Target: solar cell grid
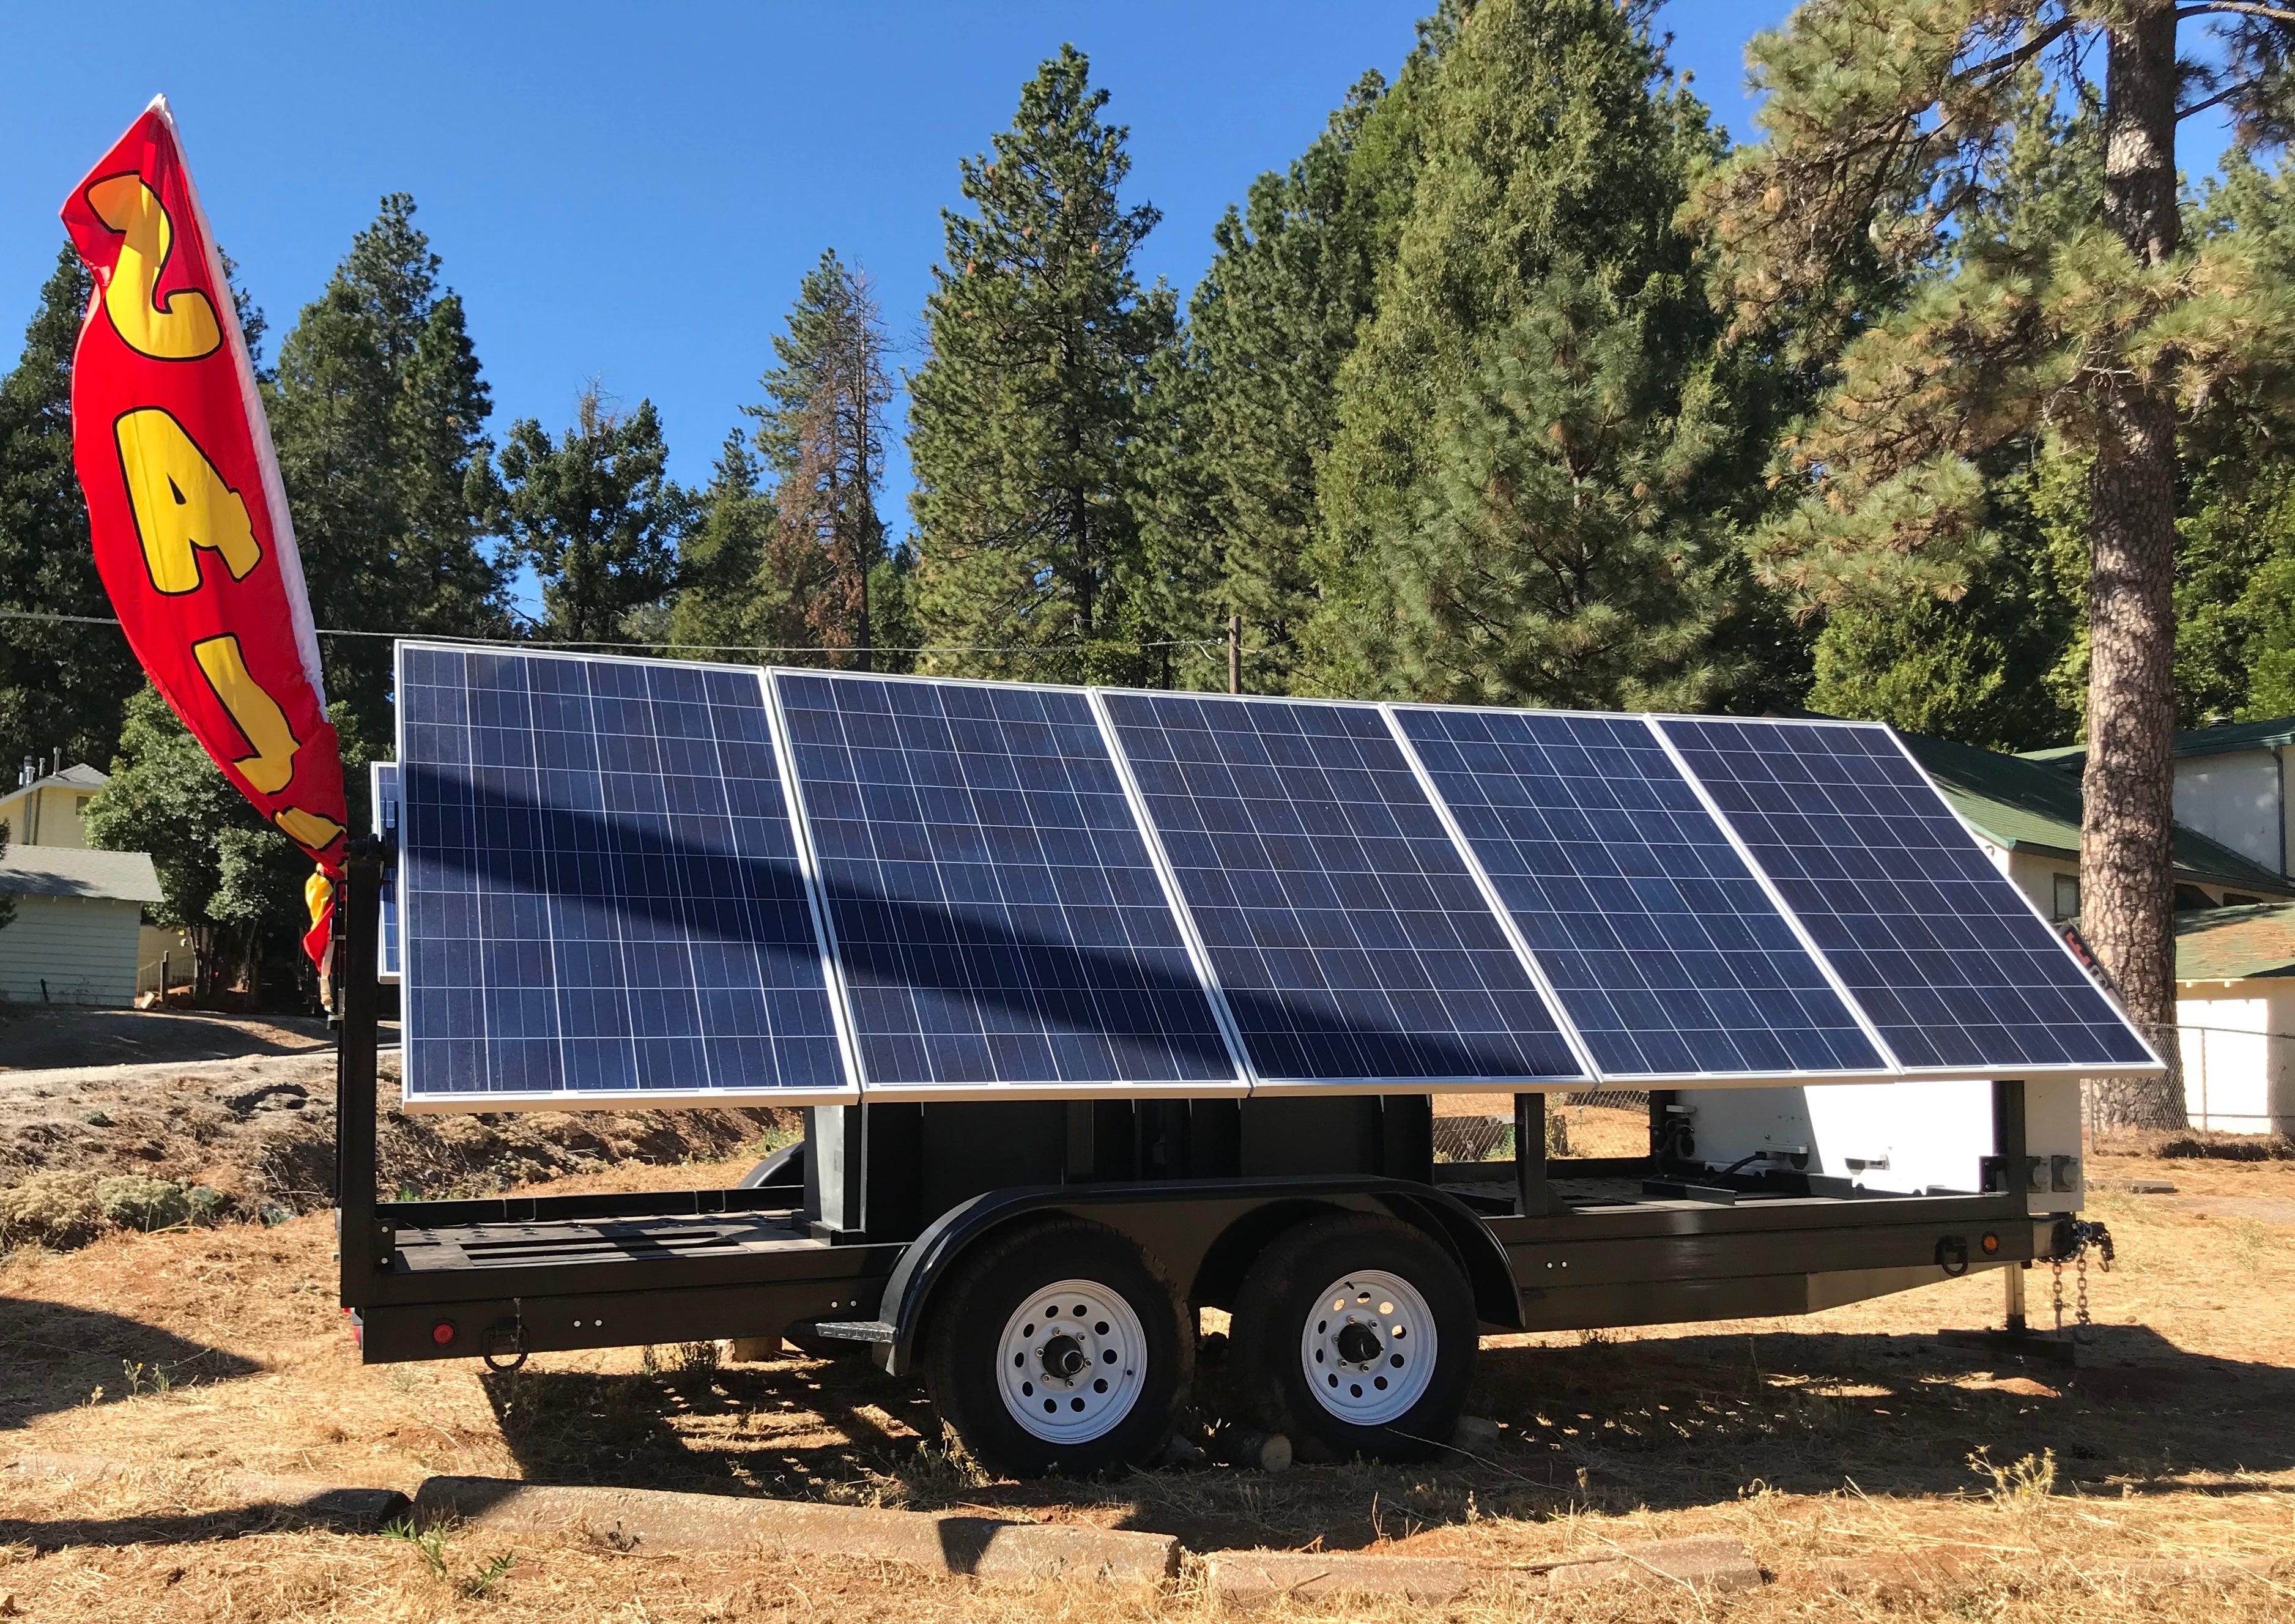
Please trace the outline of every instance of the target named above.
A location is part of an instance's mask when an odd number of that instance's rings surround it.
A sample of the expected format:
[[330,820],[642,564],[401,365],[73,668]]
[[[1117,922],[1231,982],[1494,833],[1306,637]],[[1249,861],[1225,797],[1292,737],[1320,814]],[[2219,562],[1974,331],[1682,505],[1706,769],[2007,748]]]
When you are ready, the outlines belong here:
[[994,1085],[1004,1089],[1105,1085],[1217,1094],[1244,1086],[1088,701],[1081,690],[778,672],[774,677],[818,874],[834,934],[866,1087],[877,1097]]
[[[382,870],[378,899],[378,977],[386,982],[395,982],[400,977],[400,937],[396,888],[397,875],[395,859],[386,863]],[[373,763],[369,771],[372,829],[377,836],[395,835],[398,826],[399,797],[396,763]]]
[[848,1097],[821,954],[780,779],[760,673],[691,665],[401,647],[401,894],[408,939],[407,1088],[409,1099],[635,1092]]
[[1886,1073],[1888,1064],[1641,717],[1396,706],[1393,714],[1603,1073],[1637,1081],[1727,1074]]
[[1670,717],[1658,722],[1864,1008],[1899,1061],[1912,1070],[2155,1066],[2148,1049],[2014,886],[1988,859],[1942,798],[1884,728],[1842,723],[1771,723]]
[[1494,1082],[1580,1077],[1581,1068],[1376,707],[1114,691],[1104,696],[1108,715],[1256,1073],[1263,1081],[1320,1083],[1450,1080]]

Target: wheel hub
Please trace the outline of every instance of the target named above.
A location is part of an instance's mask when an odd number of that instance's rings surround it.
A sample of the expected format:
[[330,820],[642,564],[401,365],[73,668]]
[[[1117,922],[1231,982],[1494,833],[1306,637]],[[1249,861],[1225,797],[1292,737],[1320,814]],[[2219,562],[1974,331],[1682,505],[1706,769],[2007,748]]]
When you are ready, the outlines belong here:
[[1009,1318],[998,1342],[998,1391],[1009,1413],[1030,1435],[1052,1443],[1081,1443],[1099,1437],[1117,1425],[1130,1413],[1141,1392],[1147,1371],[1148,1341],[1139,1318],[1121,1293],[1092,1280],[1069,1279],[1050,1284],[1032,1293]]
[[1354,1425],[1386,1424],[1409,1411],[1425,1393],[1433,1375],[1438,1349],[1433,1316],[1423,1294],[1405,1278],[1384,1270],[1365,1270],[1331,1282],[1311,1306],[1301,1333],[1300,1353],[1306,1384],[1327,1412]]
[[1049,1339],[1040,1351],[1041,1365],[1047,1376],[1059,1382],[1071,1383],[1090,1365],[1090,1358],[1076,1337],[1060,1332]]

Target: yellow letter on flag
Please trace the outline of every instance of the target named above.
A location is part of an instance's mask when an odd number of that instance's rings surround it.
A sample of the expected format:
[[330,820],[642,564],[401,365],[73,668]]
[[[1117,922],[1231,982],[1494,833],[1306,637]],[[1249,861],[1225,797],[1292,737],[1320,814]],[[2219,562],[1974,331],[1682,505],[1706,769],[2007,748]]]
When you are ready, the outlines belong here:
[[222,340],[216,314],[205,293],[195,288],[177,290],[160,305],[155,295],[173,245],[174,228],[160,199],[136,174],[110,175],[87,189],[87,200],[105,226],[125,236],[112,275],[104,286],[104,309],[123,339],[138,353],[160,360],[196,360],[215,351]]
[[237,636],[223,635],[195,642],[192,651],[204,675],[255,753],[232,763],[262,793],[273,796],[284,789],[293,776],[293,755],[299,746],[280,706],[249,673]]
[[244,579],[262,559],[245,505],[172,414],[159,408],[142,408],[122,414],[116,423],[116,437],[129,500],[151,581],[161,593],[180,594],[198,591],[202,579],[196,549],[216,551],[233,579]]

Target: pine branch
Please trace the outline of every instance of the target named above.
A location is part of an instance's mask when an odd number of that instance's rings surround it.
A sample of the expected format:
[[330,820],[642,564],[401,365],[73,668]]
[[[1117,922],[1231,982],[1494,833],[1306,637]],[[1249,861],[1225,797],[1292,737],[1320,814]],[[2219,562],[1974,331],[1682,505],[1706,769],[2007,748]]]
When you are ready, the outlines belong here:
[[2250,0],[2207,0],[2203,3],[2179,8],[2175,16],[2179,22],[2211,13],[2252,16],[2284,25],[2295,24],[2295,9],[2253,3]]

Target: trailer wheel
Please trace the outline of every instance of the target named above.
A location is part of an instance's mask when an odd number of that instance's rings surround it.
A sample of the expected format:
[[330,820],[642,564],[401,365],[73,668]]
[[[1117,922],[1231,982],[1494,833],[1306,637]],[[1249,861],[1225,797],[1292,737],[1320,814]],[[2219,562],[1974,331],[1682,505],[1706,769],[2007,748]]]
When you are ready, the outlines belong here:
[[1248,1272],[1237,1293],[1232,1331],[1254,1421],[1286,1434],[1306,1458],[1346,1459],[1360,1455],[1395,1462],[1426,1458],[1447,1440],[1462,1408],[1478,1345],[1478,1322],[1470,1285],[1450,1255],[1423,1232],[1390,1219],[1344,1213],[1310,1220],[1280,1235]]
[[1190,1374],[1191,1349],[1181,1330],[1178,1296],[1131,1243],[1103,1226],[1071,1220],[1032,1225],[987,1242],[935,1292],[922,1366],[935,1409],[965,1449],[984,1465],[1016,1476],[1084,1475],[1146,1461],[1164,1448]]

